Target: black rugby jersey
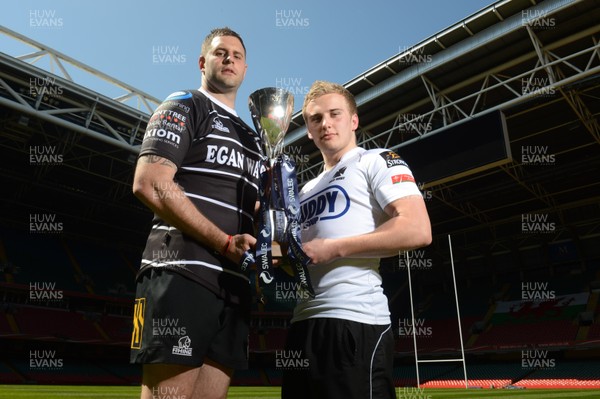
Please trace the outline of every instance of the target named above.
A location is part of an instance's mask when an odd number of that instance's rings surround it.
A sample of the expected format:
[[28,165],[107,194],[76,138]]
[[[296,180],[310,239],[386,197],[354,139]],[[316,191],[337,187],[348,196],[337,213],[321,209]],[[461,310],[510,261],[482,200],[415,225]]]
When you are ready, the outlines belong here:
[[[260,141],[255,132],[227,107],[198,89],[173,93],[154,112],[148,124],[139,155],[157,155],[168,159],[176,164],[178,169],[175,175],[175,182],[184,190],[186,195],[204,215],[226,233],[231,235],[245,233],[254,234],[254,210],[258,195],[259,174],[262,166]],[[142,258],[142,263],[138,276],[150,267],[168,268],[198,282],[221,297],[236,303],[247,300],[250,293],[249,279],[241,273],[238,266],[169,225],[155,214],[152,227]]]

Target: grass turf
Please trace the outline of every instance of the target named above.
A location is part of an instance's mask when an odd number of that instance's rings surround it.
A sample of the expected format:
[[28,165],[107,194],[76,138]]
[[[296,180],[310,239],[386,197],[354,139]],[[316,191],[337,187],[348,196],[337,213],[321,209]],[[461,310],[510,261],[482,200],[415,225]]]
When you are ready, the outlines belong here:
[[[548,390],[504,390],[472,389],[468,390],[460,389],[432,389],[396,388],[398,399],[480,399],[484,398],[497,399],[565,399],[572,398],[595,399],[600,398],[600,390],[564,390],[560,389]],[[0,385],[0,399],[130,399],[139,398],[140,387],[116,386],[67,386],[35,385]],[[227,398],[246,399],[259,399],[280,398],[280,387],[231,387]],[[177,395],[173,395],[173,399],[178,399]]]

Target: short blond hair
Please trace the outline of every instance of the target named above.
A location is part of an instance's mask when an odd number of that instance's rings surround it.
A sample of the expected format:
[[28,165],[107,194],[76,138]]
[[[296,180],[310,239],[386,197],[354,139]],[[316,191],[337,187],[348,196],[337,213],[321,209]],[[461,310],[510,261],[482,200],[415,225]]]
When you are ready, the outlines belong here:
[[325,81],[314,81],[304,99],[302,110],[302,114],[306,123],[306,108],[310,102],[326,94],[341,94],[345,99],[351,114],[358,114],[356,101],[353,95],[342,85],[336,83]]

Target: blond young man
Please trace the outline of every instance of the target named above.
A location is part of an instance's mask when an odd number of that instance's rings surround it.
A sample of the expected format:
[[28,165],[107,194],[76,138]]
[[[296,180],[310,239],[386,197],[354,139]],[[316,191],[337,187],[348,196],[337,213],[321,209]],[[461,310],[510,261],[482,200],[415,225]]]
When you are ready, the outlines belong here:
[[429,245],[431,241],[430,222],[422,196],[406,163],[394,152],[384,149],[366,150],[357,146],[355,133],[359,122],[354,97],[342,86],[335,83],[316,81],[305,98],[302,111],[309,137],[320,150],[324,161],[324,172],[304,186],[300,193],[303,229],[302,234],[303,248],[312,261],[309,270],[316,296],[299,302],[295,308],[286,348],[290,353],[301,353],[309,368],[285,370],[283,378],[282,395],[284,399],[395,398],[392,376],[394,343],[387,299],[381,286],[382,280],[378,272],[380,258],[396,255],[401,251]]

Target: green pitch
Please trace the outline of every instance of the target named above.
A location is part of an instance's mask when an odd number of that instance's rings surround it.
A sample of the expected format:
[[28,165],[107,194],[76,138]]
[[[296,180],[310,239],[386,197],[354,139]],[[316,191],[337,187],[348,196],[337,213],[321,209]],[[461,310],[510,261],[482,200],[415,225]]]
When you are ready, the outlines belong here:
[[[397,391],[398,399],[480,399],[484,398],[497,399],[566,399],[571,398],[596,399],[600,398],[600,390],[491,390],[485,389],[481,390],[447,389],[431,389],[399,388]],[[26,385],[0,385],[0,399],[135,399],[139,398],[139,387],[104,386],[48,386]],[[259,399],[280,398],[280,387],[231,387],[227,398],[246,399]]]

